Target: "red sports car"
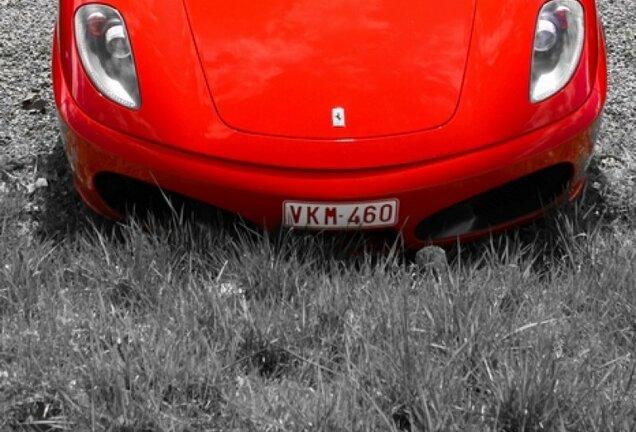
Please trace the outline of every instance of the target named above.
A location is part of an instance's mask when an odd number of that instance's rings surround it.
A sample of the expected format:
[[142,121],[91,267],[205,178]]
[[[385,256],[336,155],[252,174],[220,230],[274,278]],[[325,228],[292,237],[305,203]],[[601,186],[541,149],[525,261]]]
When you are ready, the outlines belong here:
[[401,0],[163,0],[159,1],[111,0],[106,5],[85,0],[60,0],[53,52],[53,79],[63,138],[78,191],[91,208],[112,218],[122,217],[117,201],[141,184],[157,186],[237,214],[271,230],[283,227],[320,230],[377,230],[401,232],[408,247],[474,238],[543,216],[545,209],[579,195],[593,150],[595,131],[607,94],[606,57],[602,27],[594,0],[451,0],[446,2]]

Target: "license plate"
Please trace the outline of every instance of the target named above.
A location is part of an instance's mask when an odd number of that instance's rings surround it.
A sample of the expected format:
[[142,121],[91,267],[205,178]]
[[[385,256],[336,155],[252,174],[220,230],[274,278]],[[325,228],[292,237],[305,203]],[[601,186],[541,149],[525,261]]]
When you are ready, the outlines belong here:
[[397,199],[370,202],[336,203],[295,202],[289,201],[284,202],[283,214],[285,226],[315,229],[355,229],[374,228],[396,226],[398,219],[399,203]]

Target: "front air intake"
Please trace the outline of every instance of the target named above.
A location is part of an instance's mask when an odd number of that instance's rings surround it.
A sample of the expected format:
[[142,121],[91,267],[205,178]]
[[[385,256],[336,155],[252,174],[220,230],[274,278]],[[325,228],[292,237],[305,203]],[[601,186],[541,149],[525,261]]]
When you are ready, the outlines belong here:
[[542,170],[518,179],[454,205],[423,220],[416,228],[416,238],[425,241],[431,241],[449,239],[459,236],[494,228],[546,209],[554,205],[567,189],[573,173],[572,167],[568,164],[560,164]]

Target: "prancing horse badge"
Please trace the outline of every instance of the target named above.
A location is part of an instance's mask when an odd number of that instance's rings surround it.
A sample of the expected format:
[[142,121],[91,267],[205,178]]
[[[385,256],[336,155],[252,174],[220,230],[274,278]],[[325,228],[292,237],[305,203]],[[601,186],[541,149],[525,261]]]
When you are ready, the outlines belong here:
[[345,109],[340,107],[337,107],[332,109],[332,123],[334,128],[342,128],[346,127],[346,124]]

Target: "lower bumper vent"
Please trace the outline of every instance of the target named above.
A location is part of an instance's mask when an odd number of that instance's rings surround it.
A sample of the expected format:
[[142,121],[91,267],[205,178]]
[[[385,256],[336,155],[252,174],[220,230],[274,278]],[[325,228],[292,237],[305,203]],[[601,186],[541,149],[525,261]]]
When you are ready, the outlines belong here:
[[561,197],[566,190],[573,174],[572,167],[568,164],[559,164],[526,176],[452,206],[422,221],[416,228],[416,235],[418,239],[425,241],[449,239],[455,237],[496,227],[550,207]]

